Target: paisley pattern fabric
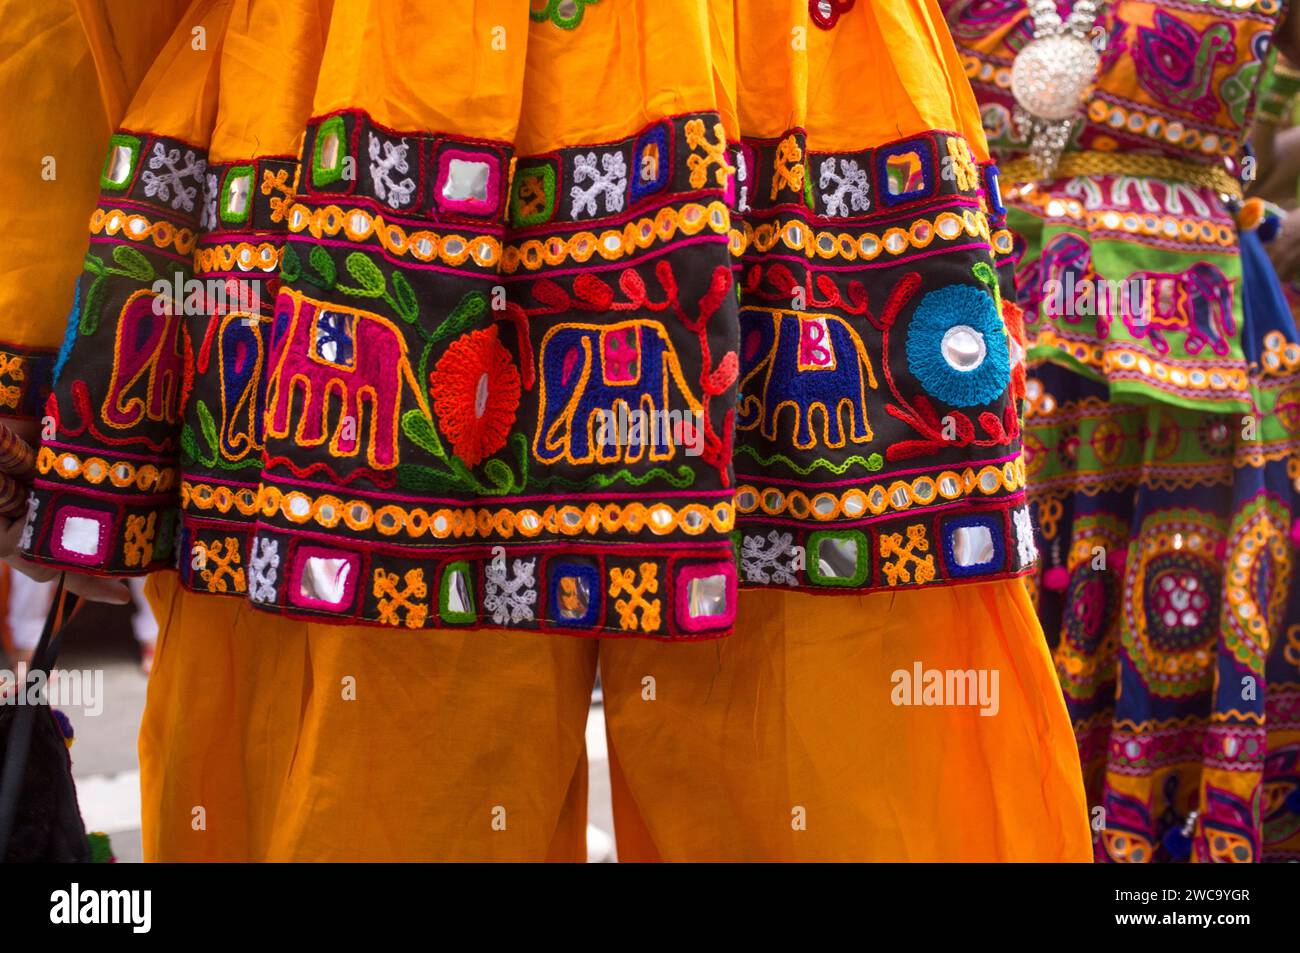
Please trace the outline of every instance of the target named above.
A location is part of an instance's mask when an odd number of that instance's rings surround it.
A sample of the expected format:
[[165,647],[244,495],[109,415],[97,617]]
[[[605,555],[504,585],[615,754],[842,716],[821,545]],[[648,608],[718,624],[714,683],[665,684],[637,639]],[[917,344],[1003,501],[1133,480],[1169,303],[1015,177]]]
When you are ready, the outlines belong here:
[[[728,634],[742,586],[773,586],[833,594],[992,580],[1029,572],[1037,559],[1025,498],[1018,403],[1024,376],[1017,311],[991,249],[1009,242],[970,92],[945,78],[957,58],[928,4],[772,4],[772,17],[738,16],[729,4],[684,0],[652,5],[487,2],[447,20],[400,3],[339,4],[326,24],[305,4],[277,27],[288,56],[279,89],[249,88],[238,63],[267,46],[260,2],[205,0],[190,10],[222,46],[197,65],[182,44],[157,63],[108,149],[88,252],[51,397],[24,546],[33,559],[118,574],[176,566],[189,589],[244,597],[272,612],[414,629],[487,626],[577,634],[696,639]],[[862,58],[886,57],[904,88],[943,90],[885,113],[848,78]],[[629,76],[607,52],[633,40],[644,50],[644,75]],[[257,120],[226,122],[229,102],[266,100]],[[183,88],[200,107],[169,117],[157,102]]]
[[[1160,860],[1247,861],[1300,858],[1300,797],[1295,766],[1300,696],[1300,598],[1295,598],[1300,488],[1300,341],[1254,233],[1239,232],[1234,212],[1216,191],[1190,181],[1103,173],[1046,181],[1005,195],[1031,362],[1025,436],[1027,477],[1044,561],[1033,586],[1074,722],[1091,803],[1104,809],[1095,844],[1098,859],[1134,862]],[[1195,165],[1236,164],[1249,120],[1258,73],[1284,5],[1274,0],[1238,3],[1119,0],[1105,5],[1097,23],[1103,60],[1071,149],[1156,155]],[[1033,33],[1023,0],[956,0],[944,4],[999,161],[1024,153],[1012,120],[1009,65]]]

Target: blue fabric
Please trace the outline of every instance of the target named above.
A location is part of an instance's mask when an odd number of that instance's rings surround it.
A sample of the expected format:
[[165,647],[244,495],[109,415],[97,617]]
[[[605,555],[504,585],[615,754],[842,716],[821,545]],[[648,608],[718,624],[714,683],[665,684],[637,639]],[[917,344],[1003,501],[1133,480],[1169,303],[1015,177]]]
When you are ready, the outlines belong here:
[[1273,266],[1264,249],[1263,244],[1255,231],[1242,231],[1240,241],[1243,270],[1242,294],[1244,321],[1242,344],[1247,359],[1253,362],[1258,361],[1262,353],[1264,337],[1271,331],[1281,331],[1288,341],[1299,340],[1296,326]]

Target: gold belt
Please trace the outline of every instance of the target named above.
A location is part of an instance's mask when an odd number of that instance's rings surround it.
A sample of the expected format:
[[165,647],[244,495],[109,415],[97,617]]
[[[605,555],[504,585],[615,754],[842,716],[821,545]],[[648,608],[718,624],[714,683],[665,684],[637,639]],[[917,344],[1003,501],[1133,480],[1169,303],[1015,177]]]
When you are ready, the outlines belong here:
[[[1244,198],[1241,183],[1222,165],[1201,165],[1162,156],[1140,154],[1085,151],[1064,153],[1060,158],[1054,174],[1056,178],[1104,175],[1124,175],[1148,177],[1183,182],[1207,187],[1240,201]],[[1037,181],[1040,177],[1032,160],[1028,158],[1019,158],[999,168],[1002,182],[1015,186]]]

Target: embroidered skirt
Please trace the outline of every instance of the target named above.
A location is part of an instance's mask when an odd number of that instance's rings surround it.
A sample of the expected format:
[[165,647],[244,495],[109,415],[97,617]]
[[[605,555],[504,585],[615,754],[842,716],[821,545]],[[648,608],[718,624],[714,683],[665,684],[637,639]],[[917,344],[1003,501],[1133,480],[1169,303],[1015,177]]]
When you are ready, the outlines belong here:
[[1048,553],[1039,582],[1039,606],[1071,711],[1092,802],[1105,806],[1108,824],[1098,844],[1099,858],[1115,860],[1293,860],[1300,843],[1297,760],[1300,753],[1300,599],[1295,596],[1293,519],[1300,510],[1300,452],[1287,427],[1296,424],[1297,331],[1253,232],[1241,238],[1246,267],[1243,293],[1249,358],[1261,372],[1254,394],[1259,416],[1205,413],[1165,406],[1113,403],[1102,385],[1048,364],[1032,371],[1026,435],[1030,448],[1031,498]]
[[[1270,0],[1226,6],[1132,1],[1103,7],[1096,24],[1108,39],[1092,90],[1056,178],[1014,191],[1008,205],[1030,356],[1025,442],[1030,495],[1045,554],[1035,590],[1075,726],[1092,804],[1105,808],[1096,856],[1111,861],[1295,859],[1300,829],[1300,708],[1300,598],[1296,598],[1295,547],[1300,544],[1300,340],[1253,233],[1242,232],[1221,193],[1240,188],[1226,172],[1249,128],[1256,79],[1283,6]],[[1023,155],[1027,143],[1016,127],[1008,68],[1033,31],[1024,2],[985,5],[943,0],[998,156]]]
[[449,16],[433,5],[293,2],[197,0],[152,69],[108,148],[88,253],[50,399],[24,547],[32,558],[104,573],[139,573],[175,565],[192,590],[247,596],[257,607],[296,616],[415,628],[479,626],[672,639],[711,638],[731,631],[740,587],[769,586],[834,594],[984,581],[1023,574],[1036,560],[1025,500],[1017,397],[1020,357],[990,246],[1001,210],[974,105],[930,3],[548,3],[480,2]]

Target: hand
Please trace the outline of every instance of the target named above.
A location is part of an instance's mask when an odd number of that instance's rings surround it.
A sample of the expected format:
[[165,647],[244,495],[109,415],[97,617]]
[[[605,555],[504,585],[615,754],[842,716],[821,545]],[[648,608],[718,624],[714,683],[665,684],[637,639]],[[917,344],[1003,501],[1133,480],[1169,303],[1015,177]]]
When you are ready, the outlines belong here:
[[126,604],[130,602],[130,593],[124,580],[78,573],[28,561],[17,554],[18,542],[22,529],[22,521],[0,518],[0,558],[14,570],[22,573],[35,581],[46,582],[56,580],[61,571],[65,573],[65,586],[68,591],[90,601],[114,604]]

